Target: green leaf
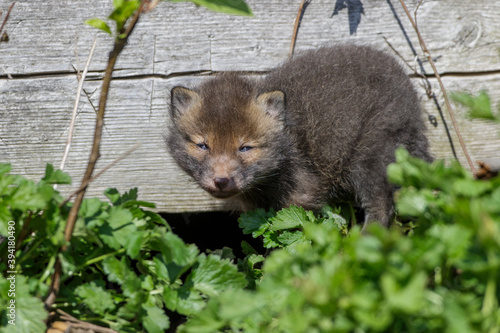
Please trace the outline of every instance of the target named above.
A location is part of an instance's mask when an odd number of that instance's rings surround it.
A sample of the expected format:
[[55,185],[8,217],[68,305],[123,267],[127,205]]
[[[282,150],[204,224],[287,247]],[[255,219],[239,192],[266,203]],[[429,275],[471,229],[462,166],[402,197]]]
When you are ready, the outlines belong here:
[[107,224],[100,227],[99,229],[101,233],[100,236],[101,238],[106,244],[114,249],[117,249],[121,247],[126,247],[129,241],[130,236],[138,230],[132,221],[133,217],[130,211],[126,209],[122,208],[118,206],[112,206],[109,211],[109,216],[107,220]]
[[286,246],[290,245],[300,239],[303,238],[303,232],[301,231],[292,231],[294,232],[287,231],[282,232],[277,238],[280,243]]
[[263,243],[264,247],[269,248],[282,247],[282,245],[279,241],[278,238],[279,234],[276,232],[266,232],[263,236]]
[[178,328],[177,332],[182,333],[209,333],[218,332],[225,325],[224,321],[220,320],[218,315],[220,303],[219,300],[210,300],[207,305],[203,310],[198,312],[196,316],[192,317],[186,324],[182,325]]
[[216,12],[239,15],[250,16],[254,16],[249,6],[242,0],[170,0],[176,2],[190,1],[197,5],[205,7]]
[[132,188],[134,189],[130,189],[127,193],[126,191],[121,197],[120,203],[122,204],[130,201],[137,202],[138,194],[138,188]]
[[198,291],[191,289],[192,285],[185,285],[180,288],[176,290],[171,289],[167,287],[164,289],[163,298],[165,305],[169,310],[178,312],[179,314],[188,315],[192,315],[200,312],[206,305],[206,298],[201,295]]
[[[43,332],[47,329],[44,323],[48,316],[43,303],[39,298],[32,296],[29,292],[28,277],[21,275],[7,275],[7,278],[14,276],[15,282],[15,297],[9,297],[8,294],[11,284],[9,280],[0,275],[0,303],[2,306],[2,310],[0,318],[1,331],[5,333],[20,333]],[[7,316],[10,312],[9,307],[15,306],[14,312],[15,316]],[[11,319],[13,324],[8,324]]]
[[0,163],[0,176],[2,176],[7,173],[11,171],[12,168],[10,164],[8,163]]
[[131,274],[136,274],[131,271],[129,267],[129,264],[124,256],[120,261],[114,256],[109,256],[103,260],[103,267],[104,271],[108,276],[109,281],[115,282],[122,285],[126,282],[127,276]]
[[158,278],[166,280],[172,282],[170,283],[174,283],[181,271],[182,267],[177,265],[178,266],[173,266],[167,267],[167,264],[164,263],[160,255],[158,255],[153,258],[155,274],[159,277]]
[[384,296],[390,306],[396,311],[404,312],[410,314],[418,311],[424,306],[424,293],[427,277],[424,272],[417,272],[406,285],[400,285],[395,278],[395,277],[387,273],[383,274],[381,278],[381,285]]
[[133,259],[138,259],[140,252],[142,243],[144,238],[147,233],[148,232],[142,231],[136,231],[136,232],[132,234],[127,238],[126,245],[126,253]]
[[479,118],[483,119],[494,120],[496,116],[492,115],[491,106],[489,95],[485,91],[481,91],[478,96],[473,96],[469,94],[465,93],[452,93],[451,98],[455,101],[469,109],[469,117],[474,118]]
[[467,333],[475,331],[470,325],[469,318],[470,314],[460,305],[456,295],[449,293],[448,296],[444,300],[444,316],[447,322],[447,329],[444,331],[447,333]]
[[92,282],[78,286],[75,290],[75,294],[79,296],[82,300],[89,308],[93,313],[100,315],[105,315],[108,310],[114,310],[115,306],[112,297],[108,291]]
[[357,260],[374,264],[382,262],[384,258],[382,254],[382,245],[380,240],[374,237],[370,236],[366,236],[358,241],[355,245],[356,254]]
[[58,169],[54,171],[54,167],[50,164],[47,164],[44,178],[42,178],[42,180],[50,184],[71,184],[72,180],[69,174]]
[[314,216],[311,216],[311,213],[304,210],[304,208],[295,206],[290,206],[290,207],[277,212],[275,216],[270,219],[271,223],[270,230],[280,230],[297,228],[303,226],[303,224],[314,220]]
[[168,280],[172,283],[184,272],[192,266],[196,260],[199,251],[195,245],[187,245],[176,235],[170,232],[165,232],[164,228],[158,230],[160,235],[150,240],[150,247],[161,253],[156,255],[154,258],[154,266],[159,277]]
[[432,193],[426,193],[422,191],[418,191],[413,188],[408,188],[403,192],[402,192],[396,205],[397,207],[398,213],[404,216],[419,216],[423,214],[427,209],[430,202],[428,199],[432,197]]
[[122,29],[125,23],[140,6],[140,0],[128,0],[126,1],[115,1],[116,6],[114,11],[110,15],[108,18],[116,22],[117,26],[117,32],[121,32]]
[[471,244],[472,232],[464,226],[458,225],[434,225],[428,230],[428,235],[433,237],[443,244],[449,261],[451,262],[460,260],[466,257],[467,251]]
[[110,200],[113,205],[118,205],[122,202],[120,201],[121,197],[119,191],[115,188],[109,188],[104,191],[105,196]]
[[197,246],[189,245],[185,244],[182,239],[173,233],[169,232],[165,234],[165,240],[169,245],[170,253],[171,257],[170,257],[172,261],[180,265],[187,265],[191,263],[194,259],[198,252]]
[[147,312],[143,323],[145,328],[148,333],[164,333],[170,326],[169,317],[165,314],[163,310],[155,306],[147,306],[143,305],[143,309]]
[[86,24],[101,30],[111,35],[112,34],[111,29],[106,22],[100,19],[96,18],[91,18],[93,19],[86,20],[85,23]]
[[250,315],[266,306],[266,303],[264,298],[244,290],[230,289],[223,293],[220,296],[221,304],[218,314],[222,319],[229,321],[238,318],[245,319]]
[[453,182],[453,188],[456,193],[468,197],[477,197],[488,191],[492,189],[493,184],[490,182],[478,180],[470,179],[459,179]]
[[116,8],[120,8],[122,5],[123,7],[123,5],[126,0],[113,0],[113,6],[116,10]]
[[99,215],[102,211],[103,207],[107,206],[108,205],[100,200],[101,199],[95,198],[87,198],[89,199],[84,199],[80,208],[79,212],[78,212],[81,217],[86,218],[86,223],[87,223],[92,219],[87,219],[90,218],[95,217]]
[[198,264],[193,270],[188,278],[194,284],[194,288],[207,295],[212,296],[216,295],[221,291],[231,287],[234,288],[241,288],[245,287],[247,283],[244,275],[238,271],[237,266],[226,260],[220,259],[220,257],[213,255],[208,256],[201,254],[198,259]]
[[134,206],[150,208],[156,208],[156,204],[150,202],[134,200],[130,200],[123,203],[122,206],[125,208],[134,207]]
[[251,255],[256,255],[259,253],[246,241],[242,241],[241,245],[243,253],[248,256]]
[[262,235],[269,228],[269,224],[268,219],[276,214],[273,212],[267,212],[262,208],[247,212],[239,216],[238,221],[239,227],[243,229],[244,234],[251,234],[255,238]]
[[[48,197],[39,190],[44,186],[40,186],[35,185],[32,181],[23,180],[17,186],[15,185],[11,187],[13,192],[11,196],[8,201],[8,203],[11,207],[11,209],[26,210],[37,211],[37,210],[46,208],[47,202],[51,199],[51,195]],[[52,191],[50,186],[48,186],[49,190],[53,192],[48,194],[52,194],[55,192]]]

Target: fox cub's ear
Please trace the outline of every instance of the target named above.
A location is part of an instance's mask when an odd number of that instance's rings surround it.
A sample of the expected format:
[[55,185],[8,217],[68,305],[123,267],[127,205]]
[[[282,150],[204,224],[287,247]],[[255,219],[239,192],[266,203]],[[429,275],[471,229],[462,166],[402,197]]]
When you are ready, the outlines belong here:
[[192,106],[196,104],[200,99],[199,95],[196,91],[180,86],[175,86],[171,91],[171,109],[170,111],[172,119],[175,119],[184,113],[188,109]]
[[257,97],[257,101],[264,109],[270,116],[279,120],[284,120],[285,102],[285,94],[281,91],[276,91],[266,92],[261,94]]

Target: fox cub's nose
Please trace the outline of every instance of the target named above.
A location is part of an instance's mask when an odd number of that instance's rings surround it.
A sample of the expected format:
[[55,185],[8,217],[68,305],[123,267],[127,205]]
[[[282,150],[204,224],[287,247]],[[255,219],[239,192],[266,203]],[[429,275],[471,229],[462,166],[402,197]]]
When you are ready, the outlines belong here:
[[214,183],[216,187],[220,190],[223,190],[227,186],[229,182],[229,178],[221,177],[218,177],[214,178]]

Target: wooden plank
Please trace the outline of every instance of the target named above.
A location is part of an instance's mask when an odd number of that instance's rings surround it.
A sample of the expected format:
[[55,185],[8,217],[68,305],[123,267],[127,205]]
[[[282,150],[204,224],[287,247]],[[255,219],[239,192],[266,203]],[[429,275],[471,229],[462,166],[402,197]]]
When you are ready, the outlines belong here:
[[[102,197],[102,192],[109,187],[117,187],[121,192],[138,186],[141,199],[156,202],[160,211],[178,212],[221,209],[221,203],[211,199],[177,168],[167,153],[163,137],[169,121],[167,114],[170,87],[180,84],[193,86],[206,78],[200,77],[169,79],[118,80],[113,82],[109,102],[102,145],[102,156],[98,164],[98,169],[102,168],[136,143],[142,144],[139,149],[99,178],[90,188],[89,195]],[[74,77],[59,77],[0,81],[0,105],[5,106],[0,123],[0,160],[14,163],[14,172],[23,174],[32,179],[38,179],[42,176],[46,162],[58,166],[63,154],[76,83]],[[92,140],[95,113],[89,101],[83,96],[75,130],[75,136],[66,168],[73,178],[75,184],[59,188],[67,195],[76,188],[85,169]],[[460,128],[474,160],[500,157],[500,139],[498,126],[484,121],[466,119],[463,109],[456,108]],[[436,158],[452,159],[453,155],[448,141],[444,124],[433,100],[423,100],[424,111],[437,119],[437,128],[429,124],[428,136],[432,145],[432,152]],[[488,86],[493,101],[500,101],[500,81],[498,76],[492,75],[478,81],[471,78],[446,78],[445,83],[450,90],[474,92]],[[85,83],[85,90],[92,94],[91,103],[97,104],[99,82],[92,81]],[[436,90],[438,103],[451,130],[451,126],[440,92]],[[461,163],[466,165],[453,132],[451,136]],[[432,81],[434,89],[438,86]]]
[[[256,0],[249,2],[255,14],[252,18],[215,13],[189,3],[162,2],[153,12],[144,15],[117,65],[116,76],[164,74],[212,70],[216,71],[232,69],[252,71],[268,70],[286,58],[299,1],[268,1]],[[100,39],[91,69],[98,74],[103,70],[112,40],[107,35],[87,26],[82,22],[91,17],[105,17],[111,11],[111,0],[67,0],[58,2],[53,0],[40,2],[17,2],[6,26],[11,42],[0,44],[0,73],[16,74],[73,72],[76,66],[75,51],[75,35],[78,34],[77,50],[81,64],[88,53],[94,34],[99,35]],[[441,0],[423,2],[418,11],[418,21],[422,33],[441,73],[496,71],[500,69],[498,14],[500,10],[500,1]],[[416,36],[398,2],[394,0],[359,2],[355,9],[364,11],[359,16],[359,24],[355,24],[346,7],[333,16],[335,5],[331,0],[312,1],[306,8],[298,36],[297,49],[308,49],[322,44],[342,41],[366,43],[388,48],[384,38],[410,63],[414,63],[416,54],[423,58]],[[0,8],[7,8],[11,0],[0,0]],[[419,1],[406,1],[412,12]],[[426,60],[422,60],[426,73],[431,72]],[[354,25],[356,33],[351,35]]]
[[[113,82],[106,116],[101,152],[102,156],[97,165],[97,170],[101,169],[139,141],[142,145],[126,159],[101,176],[89,189],[89,196],[102,196],[102,192],[109,187],[117,187],[121,192],[139,186],[141,199],[156,202],[160,211],[195,210],[212,209],[215,204],[184,175],[178,172],[177,168],[167,154],[163,138],[166,128],[166,94],[171,84],[177,84],[175,80],[156,82],[153,93],[153,79],[143,80],[122,80]],[[73,96],[76,86],[74,78],[64,78],[42,78],[35,80],[20,80],[0,81],[0,102],[8,111],[3,113],[2,119],[8,118],[10,123],[1,122],[0,161],[13,163],[13,172],[22,174],[32,179],[40,179],[48,162],[58,167],[62,158],[71,113]],[[74,184],[70,186],[60,186],[59,189],[66,195],[77,188],[86,167],[92,141],[95,113],[90,102],[83,97],[75,128],[75,134],[65,170],[72,176]],[[95,91],[90,100],[97,106],[98,90],[98,82],[86,82],[85,89],[90,92]],[[26,91],[29,91],[30,99],[37,102],[28,103]],[[50,89],[57,89],[58,95],[51,94]]]
[[[256,0],[248,2],[256,16],[250,18],[214,13],[189,3],[162,2],[157,9],[143,17],[118,62],[108,104],[101,158],[96,169],[102,168],[136,143],[142,143],[141,147],[90,186],[89,196],[102,196],[103,189],[116,186],[121,192],[139,186],[140,199],[157,203],[159,211],[177,212],[213,210],[222,208],[222,202],[213,200],[183,174],[168,155],[163,139],[169,120],[167,114],[170,88],[178,84],[194,86],[216,71],[235,70],[246,72],[265,72],[286,59],[297,9],[300,1],[283,0],[270,2]],[[46,162],[58,166],[62,157],[77,84],[73,67],[82,67],[96,31],[84,25],[83,20],[93,17],[105,17],[111,10],[111,0],[50,0],[41,2],[17,2],[6,26],[11,41],[0,44],[0,161],[13,163],[15,172],[36,180],[42,176]],[[500,3],[487,0],[472,2],[465,0],[426,1],[420,6],[418,18],[422,33],[449,90],[475,92],[486,88],[497,106],[500,99],[500,63],[498,18]],[[298,36],[297,50],[306,49],[333,42],[352,42],[370,44],[391,51],[383,37],[413,66],[416,53],[423,59],[416,36],[397,0],[355,2],[359,13],[336,7],[333,1],[317,0],[307,6]],[[103,33],[97,33],[100,39],[85,87],[91,101],[83,94],[71,152],[66,167],[74,181],[74,185],[59,187],[65,195],[77,188],[86,165],[92,140],[95,117],[91,103],[97,105],[101,77],[112,40]],[[437,126],[429,125],[428,135],[435,158],[454,159],[447,132],[461,163],[466,165],[436,81],[430,78],[437,100],[428,100],[423,88],[419,88],[425,113],[437,119]],[[459,125],[473,159],[480,160],[500,157],[500,138],[498,126],[484,121],[466,119],[464,110],[455,106]],[[11,1],[0,0],[0,8],[6,9]],[[406,1],[412,11],[420,1]],[[75,56],[75,36],[78,32],[77,47],[78,63]],[[423,71],[430,73],[429,65],[423,60]],[[414,79],[416,85],[420,87],[420,79]],[[13,75],[13,80],[8,79],[7,74]]]

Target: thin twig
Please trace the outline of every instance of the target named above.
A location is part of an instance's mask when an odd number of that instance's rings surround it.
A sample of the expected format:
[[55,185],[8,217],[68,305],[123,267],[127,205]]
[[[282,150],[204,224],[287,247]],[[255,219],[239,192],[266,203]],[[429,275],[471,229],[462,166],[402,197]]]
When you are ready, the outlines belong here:
[[308,0],[302,0],[296,17],[295,19],[294,28],[291,40],[290,48],[289,52],[288,59],[291,59],[293,57],[295,46],[298,30],[301,19],[301,18],[303,12],[304,6]]
[[[92,148],[86,171],[83,177],[81,184],[86,184],[91,178],[97,162],[100,156],[100,145],[102,136],[104,121],[104,117],[112,75],[119,55],[127,44],[127,41],[138,21],[140,16],[149,0],[142,0],[140,6],[133,16],[124,32],[121,30],[115,40],[112,51],[109,54],[108,62],[103,81],[100,95],[98,112],[96,117],[96,121]],[[79,192],[69,213],[64,233],[66,243],[61,247],[61,251],[66,251],[70,242],[77,218],[79,209],[83,201],[87,186]],[[62,270],[59,255],[55,264],[55,272],[53,276],[49,294],[45,302],[45,307],[50,308],[55,300],[59,290]]]
[[[132,32],[147,1],[143,0],[140,7],[135,13],[130,23],[123,34],[115,40],[113,49],[110,53],[108,63],[102,85],[96,122],[92,149],[87,168],[81,183],[84,184],[88,182],[92,177],[93,172],[98,159],[100,156],[100,145],[102,136],[104,121],[104,115],[113,71],[119,55],[125,46],[129,37]],[[68,243],[71,238],[76,220],[78,211],[83,200],[85,190],[84,188],[77,196],[71,210],[70,210],[65,231],[65,239]],[[66,246],[64,246],[62,251],[66,250]]]
[[63,206],[67,203],[76,195],[88,187],[88,185],[94,181],[101,175],[112,167],[120,161],[122,160],[129,155],[138,148],[141,144],[142,143],[138,143],[126,151],[93,176],[92,178],[88,180],[84,183],[82,183],[80,187],[68,196],[63,202],[59,204],[59,206]]
[[97,37],[95,37],[84,68],[82,75],[78,77],[78,86],[71,120],[68,132],[68,136],[63,157],[61,162],[60,169],[63,170],[70,150],[71,146],[76,118],[79,104],[84,82],[87,74],[90,63],[94,53],[97,42]]
[[404,0],[399,0],[412,25],[418,37],[420,45],[432,68],[439,85],[444,97],[445,103],[456,133],[463,152],[465,156],[471,170],[474,175],[476,172],[474,165],[470,157],[465,144],[458,127],[447,93],[438,71],[436,67],[429,51],[424,41],[416,24],[406,6]]
[[416,7],[414,11],[414,15],[415,25],[418,26],[417,17],[417,12],[420,7],[424,1],[425,0],[420,0]]
[[429,99],[432,98],[432,88],[427,78],[424,74],[420,73],[405,60],[403,56],[399,53],[387,39],[387,38],[383,36],[383,38],[389,47],[403,62],[414,74],[417,77],[421,78],[424,82],[424,88]]
[[10,6],[7,12],[3,22],[1,26],[0,27],[0,36],[1,34],[1,33],[8,19],[13,7],[15,3],[14,1]]
[[77,78],[79,79],[81,74],[81,72],[79,68],[79,64],[78,47],[78,33],[79,32],[75,31],[75,45],[74,49],[76,65],[76,69],[72,64],[72,67],[76,70],[77,74]]
[[160,0],[151,0],[148,5],[144,8],[144,11],[147,12],[152,10],[159,4]]
[[117,333],[117,331],[107,328],[96,325],[83,321],[80,320],[72,316],[64,311],[60,309],[57,309],[57,311],[60,315],[60,318],[69,322],[69,326],[77,328],[84,328],[92,330],[96,332],[109,333]]

